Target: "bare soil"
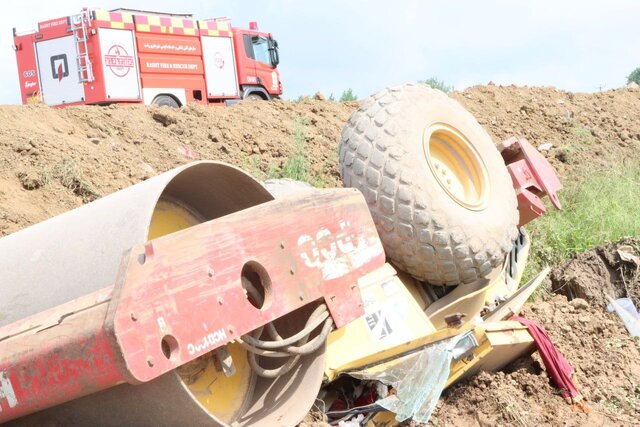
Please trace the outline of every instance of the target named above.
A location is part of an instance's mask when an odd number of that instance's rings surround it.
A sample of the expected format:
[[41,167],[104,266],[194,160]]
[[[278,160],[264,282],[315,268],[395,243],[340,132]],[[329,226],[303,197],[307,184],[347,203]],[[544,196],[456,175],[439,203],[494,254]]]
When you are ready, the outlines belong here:
[[[325,187],[341,185],[337,169],[337,144],[342,126],[358,105],[305,98],[300,102],[246,102],[227,108],[193,106],[179,110],[136,106],[82,107],[55,109],[42,106],[0,106],[0,236],[6,235],[194,159],[216,159],[242,167],[261,178],[280,169],[297,147],[296,134],[302,136],[309,167]],[[560,290],[568,287],[562,283],[576,283],[575,289],[585,289],[581,299],[569,303],[563,295],[525,307],[525,315],[542,323],[575,369],[578,381],[592,411],[589,415],[574,412],[549,384],[538,355],[517,360],[503,372],[484,373],[446,392],[431,423],[435,425],[570,425],[638,425],[640,418],[640,342],[632,340],[617,317],[603,309],[602,289],[610,289],[619,297],[622,282],[628,286],[633,275],[628,265],[608,256],[613,253],[609,247],[589,252],[553,272],[554,280]],[[611,168],[637,157],[640,150],[640,90],[622,89],[593,94],[575,94],[550,88],[504,87],[489,85],[475,87],[451,95],[471,111],[497,142],[513,135],[523,136],[543,151],[563,177]],[[626,293],[638,302],[637,286]],[[306,422],[310,425],[323,422],[311,416]]]
[[602,307],[606,307],[609,303],[609,298],[613,299],[626,297],[631,298],[636,307],[640,307],[640,248],[640,240],[629,238],[598,248],[593,249],[578,255],[564,264],[555,268],[551,275],[552,290],[556,293],[564,295],[569,299],[576,298],[586,299]]
[[568,426],[637,425],[640,420],[640,341],[632,339],[615,314],[607,312],[599,305],[578,298],[569,303],[563,295],[557,295],[549,300],[527,305],[522,314],[545,327],[553,341],[574,368],[578,387],[591,411],[588,415],[574,410],[551,385],[538,354],[516,360],[502,372],[485,372],[445,392],[431,423],[435,425],[460,426]]
[[639,88],[625,88],[590,94],[566,92],[552,87],[539,87],[497,86],[490,84],[486,86],[476,86],[451,95],[470,111],[497,142],[514,135],[526,138],[536,147],[552,144],[551,148],[543,152],[562,177],[567,177],[573,172],[583,173],[608,168],[636,158],[640,145],[640,92]]
[[278,170],[296,149],[296,131],[302,136],[310,170],[327,186],[339,186],[336,142],[341,128],[357,104],[326,102],[307,99],[297,103],[281,101],[267,102],[246,101],[230,108],[193,106],[178,110],[140,106],[74,107],[55,109],[44,106],[0,106],[0,237],[108,194],[195,159],[212,159],[227,162],[245,169],[263,179],[267,170]]

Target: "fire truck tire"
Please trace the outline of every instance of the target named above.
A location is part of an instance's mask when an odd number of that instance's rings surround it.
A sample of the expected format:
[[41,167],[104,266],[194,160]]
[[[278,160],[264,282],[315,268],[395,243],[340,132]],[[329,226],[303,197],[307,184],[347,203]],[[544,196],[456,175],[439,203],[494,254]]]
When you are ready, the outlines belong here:
[[261,101],[265,99],[260,95],[257,93],[252,93],[248,95],[247,95],[245,99],[250,100],[252,100]]
[[343,129],[339,149],[340,173],[345,186],[357,188],[364,194],[389,259],[399,267],[418,279],[432,284],[453,286],[487,278],[494,269],[502,264],[517,235],[518,212],[515,191],[505,165],[490,136],[462,106],[442,92],[420,84],[407,84],[386,89],[364,100]]
[[162,95],[158,95],[153,99],[152,104],[154,105],[163,106],[167,106],[173,108],[179,108],[180,106],[179,102],[173,97],[171,95],[167,95],[161,94]]

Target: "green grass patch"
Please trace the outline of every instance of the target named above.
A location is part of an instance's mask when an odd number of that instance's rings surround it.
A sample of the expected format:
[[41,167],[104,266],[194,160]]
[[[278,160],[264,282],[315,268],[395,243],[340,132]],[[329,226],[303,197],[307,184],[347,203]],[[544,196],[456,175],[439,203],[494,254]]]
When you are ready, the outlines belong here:
[[571,126],[570,130],[571,132],[581,144],[588,145],[592,145],[597,142],[595,138],[592,134],[590,130],[582,126],[579,120],[574,117],[571,121]]
[[583,251],[614,241],[626,236],[636,237],[640,236],[640,162],[629,165],[619,165],[606,171],[599,171],[587,176],[564,180],[565,187],[559,194],[563,207],[560,211],[550,208],[550,212],[526,226],[532,238],[532,246],[528,264],[523,281],[529,279],[546,265],[555,265],[564,261]]
[[306,145],[306,130],[309,124],[309,119],[305,116],[301,116],[296,119],[294,125],[294,137],[295,147],[294,152],[290,154],[280,170],[274,169],[270,169],[270,178],[289,178],[294,180],[306,182],[316,187],[324,187],[324,182],[322,177],[313,171],[310,166],[310,160],[307,154]]
[[73,193],[82,198],[83,202],[87,203],[97,199],[101,196],[98,191],[94,189],[92,185],[85,180],[77,163],[73,159],[65,158],[63,160],[55,164],[50,168],[41,172],[41,180],[44,185],[48,185],[56,181],[73,192]]
[[281,168],[271,162],[265,167],[260,156],[256,154],[243,158],[242,164],[242,168],[258,179],[261,180],[277,178],[287,178],[308,183],[315,187],[324,187],[325,183],[321,175],[312,170],[311,166],[311,162],[307,152],[306,143],[306,130],[309,124],[309,118],[305,116],[298,116],[294,122],[294,150],[289,155]]
[[263,180],[268,178],[268,176],[262,169],[262,161],[261,157],[257,154],[252,154],[248,156],[243,154],[242,158],[242,169],[247,172],[255,178],[259,180]]

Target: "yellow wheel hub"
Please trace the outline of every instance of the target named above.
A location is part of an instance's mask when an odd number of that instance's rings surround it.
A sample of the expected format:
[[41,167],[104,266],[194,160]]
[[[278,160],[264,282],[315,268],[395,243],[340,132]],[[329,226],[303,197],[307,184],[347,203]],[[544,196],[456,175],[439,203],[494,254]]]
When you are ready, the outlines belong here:
[[[217,365],[214,353],[209,353],[179,368],[178,373],[186,387],[195,399],[213,416],[226,423],[231,423],[236,420],[251,396],[255,380],[255,375],[250,368],[245,350],[238,344],[231,344],[226,347],[233,361],[236,372],[228,378]],[[149,240],[182,230],[200,223],[204,220],[199,214],[171,200],[161,199],[157,204],[152,216],[148,234]]]
[[452,199],[465,208],[472,210],[480,210],[486,207],[489,191],[489,184],[486,168],[476,150],[463,134],[448,125],[442,124],[434,124],[426,129],[423,139],[423,147],[428,164],[438,183],[448,194]]

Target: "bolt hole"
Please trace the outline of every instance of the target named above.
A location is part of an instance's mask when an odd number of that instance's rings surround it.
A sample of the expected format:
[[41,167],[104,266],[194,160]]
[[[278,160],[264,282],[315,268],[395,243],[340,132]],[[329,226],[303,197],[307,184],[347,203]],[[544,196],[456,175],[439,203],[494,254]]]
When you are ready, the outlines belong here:
[[271,302],[271,280],[266,270],[262,265],[255,261],[249,261],[243,266],[241,274],[241,281],[242,287],[245,291],[246,297],[253,306],[259,309],[264,309],[268,308]]
[[171,335],[165,335],[161,341],[161,346],[162,352],[167,359],[173,360],[177,354],[179,346],[176,338]]

